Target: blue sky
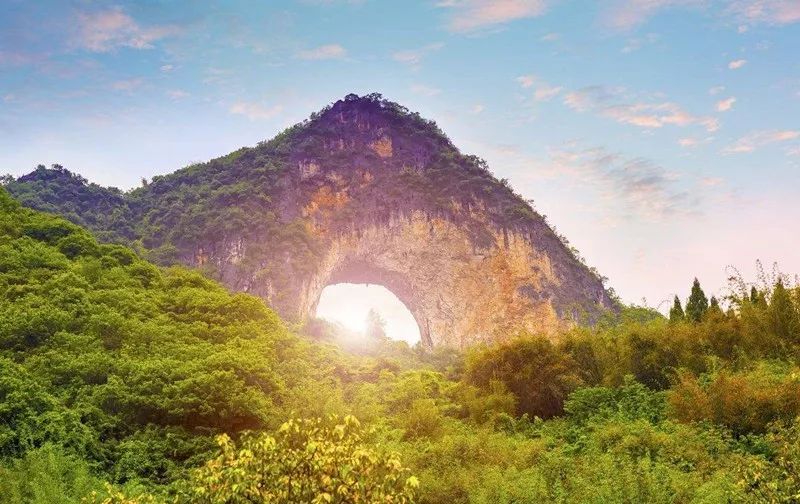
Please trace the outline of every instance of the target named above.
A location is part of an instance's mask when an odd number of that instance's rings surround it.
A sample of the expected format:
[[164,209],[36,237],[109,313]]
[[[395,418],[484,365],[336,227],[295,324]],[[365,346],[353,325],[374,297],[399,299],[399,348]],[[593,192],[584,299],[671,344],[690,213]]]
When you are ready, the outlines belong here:
[[735,265],[752,278],[757,258],[792,274],[800,271],[800,0],[430,0],[418,1],[344,0],[188,2],[0,1],[0,6],[0,171],[21,175],[40,163],[59,163],[101,184],[129,188],[150,177],[263,140],[348,93],[379,92],[436,121],[463,151],[486,158],[496,175],[507,178],[605,275],[624,300],[657,305],[677,292],[684,298],[695,275],[711,293],[724,294],[727,265]]

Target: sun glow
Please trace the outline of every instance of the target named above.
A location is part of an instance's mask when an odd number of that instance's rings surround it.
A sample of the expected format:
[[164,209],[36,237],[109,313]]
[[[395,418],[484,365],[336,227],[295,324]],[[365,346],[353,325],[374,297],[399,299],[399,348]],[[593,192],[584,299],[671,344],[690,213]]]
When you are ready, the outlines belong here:
[[385,332],[389,338],[405,341],[412,345],[416,344],[420,339],[419,327],[408,308],[388,289],[379,285],[356,284],[342,283],[327,286],[323,291],[318,305],[316,315],[321,318],[340,323],[350,330],[361,332],[365,332],[367,315],[370,309],[377,311],[386,322]]

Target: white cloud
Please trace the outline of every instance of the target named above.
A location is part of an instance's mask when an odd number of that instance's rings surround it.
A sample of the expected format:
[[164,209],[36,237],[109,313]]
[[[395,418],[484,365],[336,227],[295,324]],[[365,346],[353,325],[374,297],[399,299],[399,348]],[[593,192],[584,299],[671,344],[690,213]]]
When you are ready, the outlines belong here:
[[560,34],[556,33],[548,33],[540,38],[540,41],[545,42],[553,42],[558,40],[561,38]]
[[174,66],[171,64],[165,64],[160,67],[160,71],[166,73],[171,72],[173,69],[174,71]]
[[470,114],[476,115],[480,114],[485,110],[485,106],[482,104],[475,104],[470,110]]
[[148,49],[153,47],[153,43],[161,39],[177,34],[180,30],[176,26],[170,25],[147,27],[142,27],[119,7],[113,9],[88,13],[78,13],[75,24],[75,28],[71,41],[74,46],[94,52],[108,52],[123,47],[138,49]]
[[717,102],[716,107],[716,111],[723,112],[728,111],[732,109],[733,105],[736,101],[736,97],[731,97]]
[[547,8],[547,1],[543,0],[446,0],[438,2],[437,7],[453,9],[453,13],[447,24],[449,30],[455,32],[470,32],[489,27],[501,25],[516,20],[540,16],[544,14]]
[[742,68],[747,62],[747,60],[743,59],[737,59],[739,60],[734,60],[730,62],[729,61],[728,68],[734,70]]
[[8,103],[12,102],[16,100],[16,96],[12,93],[8,93],[4,95],[3,94],[2,100],[3,102]]
[[726,89],[725,86],[717,86],[710,88],[709,91],[708,91],[710,95],[716,95],[722,92]]
[[420,84],[413,84],[410,89],[413,93],[428,97],[435,96],[441,93],[441,90],[437,88],[424,85]]
[[707,3],[706,0],[614,0],[612,1],[602,2],[606,9],[601,16],[605,25],[613,29],[622,31],[631,29],[646,22],[650,18],[662,10],[675,7],[702,7]]
[[766,145],[793,140],[800,138],[800,130],[763,130],[752,132],[745,136],[738,139],[735,143],[724,148],[723,153],[727,154],[746,153],[750,153]]
[[440,50],[445,45],[441,43],[433,43],[417,49],[397,51],[391,55],[394,60],[412,67],[418,67],[426,56],[432,52]]
[[341,59],[348,55],[345,48],[338,44],[329,44],[310,49],[301,51],[298,54],[299,59],[312,60]]
[[655,129],[670,125],[682,127],[697,125],[704,127],[708,132],[713,132],[719,129],[719,120],[709,116],[695,116],[685,111],[675,103],[658,101],[655,102],[636,100],[626,95],[622,89],[607,88],[600,86],[590,86],[567,94],[564,99],[565,105],[579,112],[591,112],[623,124],[628,124],[648,129]]
[[229,109],[229,113],[236,115],[243,115],[252,121],[270,119],[282,112],[283,108],[281,105],[267,106],[261,103],[255,102],[247,102],[241,101],[233,104]]

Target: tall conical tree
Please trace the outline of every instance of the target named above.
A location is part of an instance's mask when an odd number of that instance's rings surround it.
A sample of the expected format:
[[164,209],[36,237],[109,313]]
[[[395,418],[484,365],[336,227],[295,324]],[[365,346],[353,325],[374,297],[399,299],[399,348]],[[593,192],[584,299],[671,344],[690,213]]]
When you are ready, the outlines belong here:
[[792,301],[790,293],[785,287],[782,280],[778,280],[774,288],[770,299],[768,311],[771,328],[775,335],[784,341],[789,342],[796,342],[800,341],[800,314]]
[[704,293],[697,278],[695,278],[692,287],[690,296],[686,306],[686,315],[687,319],[693,322],[700,322],[708,309],[708,299]]
[[725,315],[721,308],[718,299],[714,296],[712,296],[709,305],[707,313],[707,317],[721,317]]
[[676,295],[674,299],[674,303],[669,313],[669,320],[673,323],[685,320],[685,315],[682,307],[681,302],[677,295]]

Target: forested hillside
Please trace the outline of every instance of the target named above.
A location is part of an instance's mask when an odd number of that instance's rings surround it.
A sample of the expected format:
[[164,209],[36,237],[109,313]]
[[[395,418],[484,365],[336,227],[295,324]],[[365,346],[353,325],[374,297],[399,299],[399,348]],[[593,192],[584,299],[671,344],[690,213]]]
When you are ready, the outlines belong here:
[[697,282],[686,305],[678,298],[669,320],[642,307],[630,307],[590,328],[574,328],[552,341],[522,332],[500,345],[477,347],[464,354],[452,351],[424,352],[378,337],[357,354],[343,352],[321,322],[311,327],[288,327],[258,298],[230,292],[196,272],[176,267],[163,269],[150,264],[125,247],[99,243],[89,232],[58,217],[24,208],[0,188],[0,502],[226,502],[320,502],[518,503],[523,502],[796,502],[800,493],[800,291],[778,276],[762,286],[736,285],[723,305],[706,298]]

